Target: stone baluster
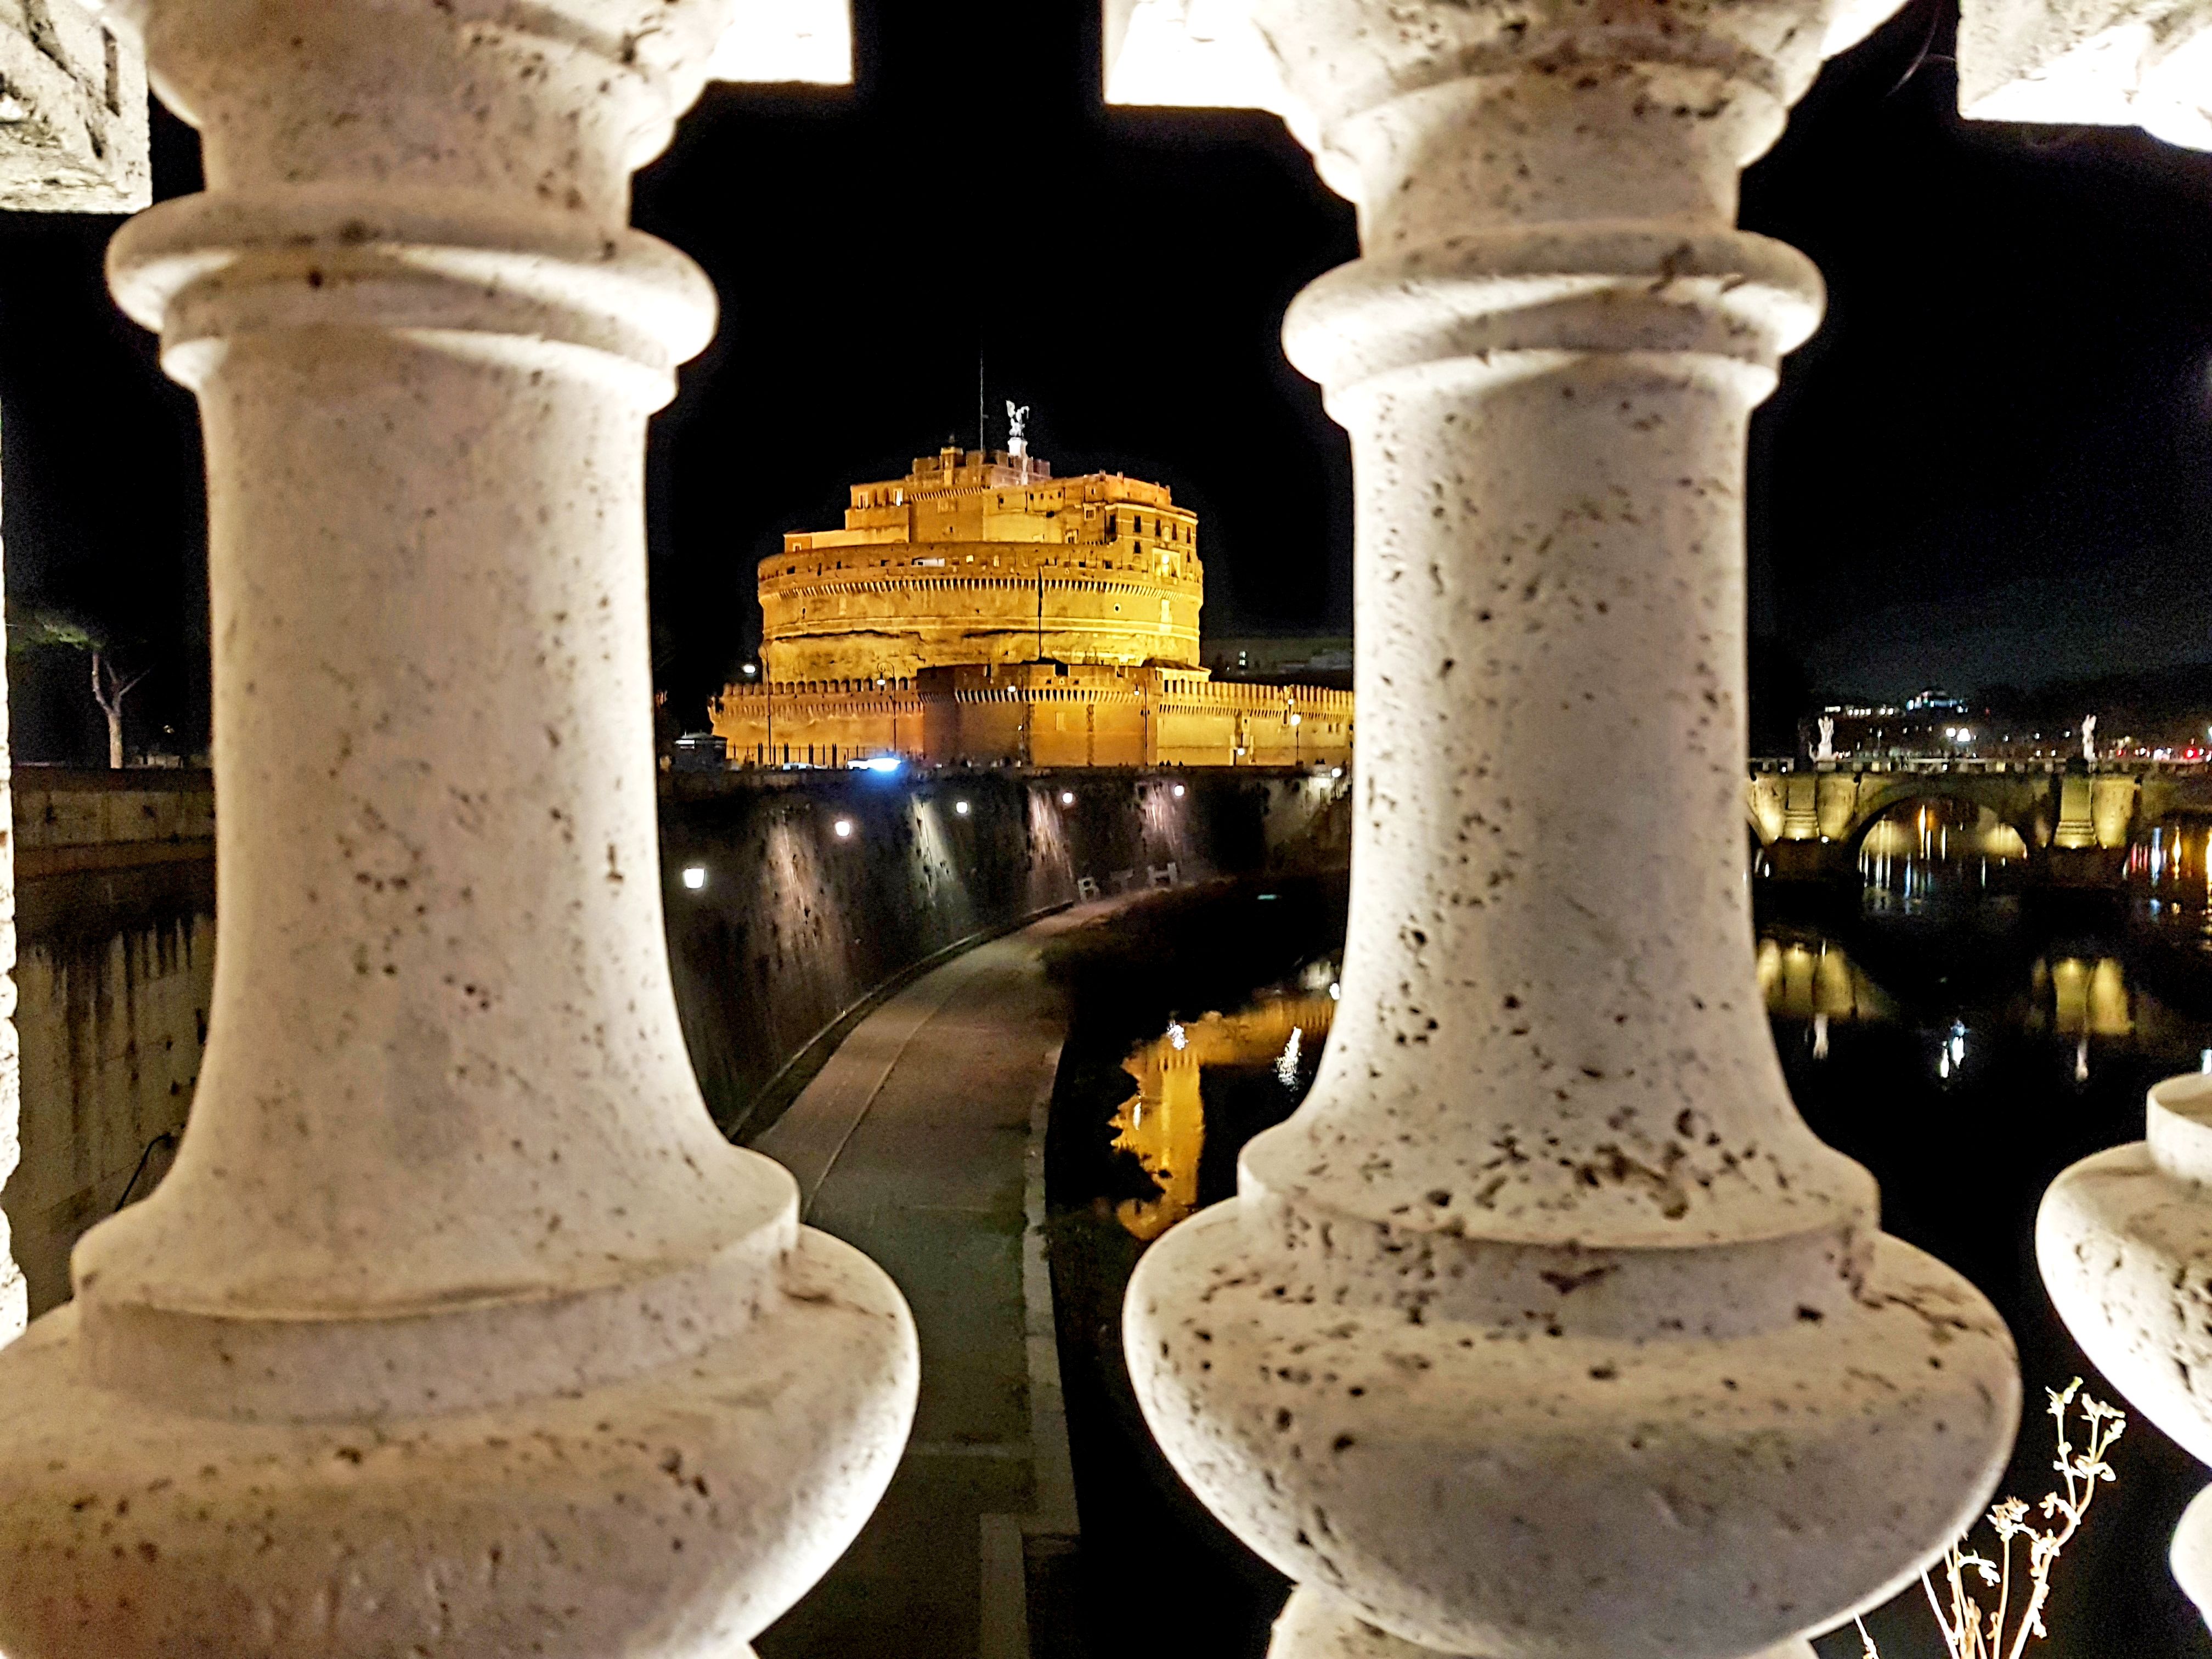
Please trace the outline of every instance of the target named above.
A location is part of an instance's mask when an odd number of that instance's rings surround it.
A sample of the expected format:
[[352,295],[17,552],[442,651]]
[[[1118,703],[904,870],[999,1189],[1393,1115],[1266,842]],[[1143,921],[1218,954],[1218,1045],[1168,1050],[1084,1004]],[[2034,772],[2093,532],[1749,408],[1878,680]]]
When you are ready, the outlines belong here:
[[1312,285],[1291,307],[1285,342],[1352,436],[1360,760],[1349,942],[1336,1031],[1308,1103],[1243,1151],[1237,1195],[1171,1231],[1144,1257],[1127,1296],[1127,1350],[1141,1403],[1168,1456],[1218,1517],[1298,1585],[1276,1630],[1275,1659],[1458,1654],[1492,1659],[1713,1659],[1810,1655],[1806,1638],[1891,1595],[1974,1517],[2000,1474],[2018,1420],[2017,1365],[2002,1321],[1957,1273],[1880,1231],[1875,1182],[1810,1134],[1787,1097],[1757,988],[1741,838],[1746,757],[1743,496],[1747,418],[1822,305],[1818,273],[1794,250],[1734,229],[1739,170],[1771,144],[1820,64],[1889,9],[1794,0],[1471,7],[1445,0],[1255,0],[1249,25],[1326,179],[1358,204],[1364,258]]
[[[2212,1079],[2194,1073],[2160,1083],[2148,1093],[2146,1139],[2096,1154],[2063,1171],[2046,1194],[2037,1220],[2037,1252],[2045,1283],[2057,1311],[2087,1354],[2130,1402],[2199,1460],[2212,1462]],[[1959,104],[1968,117],[2001,121],[2136,125],[2175,145],[2212,149],[2212,7],[2134,0],[1963,0],[1958,36]],[[2187,1509],[2172,1541],[2171,1561],[2177,1580],[2212,1623],[2212,1488]],[[2065,780],[2075,844],[2094,844],[2088,780]],[[2094,720],[2084,723],[2083,750],[2094,761]]]
[[890,1283],[858,1253],[798,1224],[790,1177],[714,1134],[690,1071],[666,971],[656,841],[641,504],[644,422],[714,326],[713,293],[687,258],[628,228],[629,172],[658,152],[698,88],[728,0],[147,0],[140,16],[156,88],[202,131],[208,191],[142,213],[112,246],[112,287],[202,402],[209,482],[221,948],[205,1065],[174,1170],[153,1196],[88,1233],[73,1259],[76,1296],[0,1356],[0,1640],[10,1659],[134,1659],[137,1655],[734,1656],[829,1565],[880,1495],[908,1425],[917,1375],[913,1327]]
[[[0,122],[0,211],[134,212],[151,199],[147,92],[143,58],[133,40],[99,15],[100,0],[59,0],[40,12],[35,28],[28,16],[0,15],[0,90],[11,107]],[[20,1158],[20,1052],[14,1018],[16,1003],[13,817],[6,684],[0,674],[0,1183],[11,1176]],[[0,1213],[0,1344],[21,1333],[27,1318],[27,1284],[11,1256],[9,1219]]]
[[[2212,1075],[2189,1074],[2159,1084],[2148,1093],[2146,1139],[2095,1154],[2063,1172],[2045,1195],[2037,1222],[2036,1248],[2045,1283],[2057,1313],[2084,1351],[2126,1400],[2199,1460],[2212,1462]],[[2171,1563],[2175,1577],[2209,1621],[2212,1621],[2212,1487],[2187,1508],[2172,1540]]]

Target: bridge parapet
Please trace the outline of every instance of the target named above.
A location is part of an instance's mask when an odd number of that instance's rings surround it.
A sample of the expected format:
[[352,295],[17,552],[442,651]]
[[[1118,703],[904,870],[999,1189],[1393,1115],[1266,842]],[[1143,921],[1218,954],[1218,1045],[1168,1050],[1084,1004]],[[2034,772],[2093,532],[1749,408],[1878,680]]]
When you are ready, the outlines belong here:
[[1785,878],[1843,878],[1855,870],[1859,844],[1874,824],[1899,806],[1918,800],[1956,799],[1984,811],[2018,833],[2029,854],[2029,885],[2102,886],[2118,882],[2130,843],[2152,822],[2174,811],[2212,810],[2212,766],[2148,760],[2098,763],[1962,758],[1829,762],[1765,758],[1751,763],[1747,787],[1747,818],[1763,850],[1762,871]]

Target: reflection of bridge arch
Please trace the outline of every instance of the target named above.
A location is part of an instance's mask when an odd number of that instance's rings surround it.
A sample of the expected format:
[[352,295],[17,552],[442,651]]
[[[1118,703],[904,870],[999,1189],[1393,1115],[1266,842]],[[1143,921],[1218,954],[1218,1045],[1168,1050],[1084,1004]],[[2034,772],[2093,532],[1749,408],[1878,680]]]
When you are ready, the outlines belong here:
[[1939,803],[1954,804],[1972,809],[1978,821],[1986,815],[1990,827],[2010,830],[2020,842],[2020,852],[2005,856],[2024,858],[2040,839],[2048,840],[2051,827],[2047,820],[2039,823],[2038,803],[2031,802],[2021,817],[2014,817],[1987,799],[1986,792],[1957,787],[1920,787],[1910,786],[1941,780],[1900,780],[1901,787],[1882,791],[1862,803],[1857,817],[1838,840],[1851,868],[1859,867],[1868,838],[1876,828],[1904,809]]

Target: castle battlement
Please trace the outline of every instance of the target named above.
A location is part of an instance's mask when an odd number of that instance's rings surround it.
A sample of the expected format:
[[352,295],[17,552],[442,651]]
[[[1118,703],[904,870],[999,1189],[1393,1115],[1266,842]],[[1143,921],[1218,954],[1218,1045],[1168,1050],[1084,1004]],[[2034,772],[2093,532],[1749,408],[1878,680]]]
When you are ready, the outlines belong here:
[[898,478],[853,483],[841,528],[792,533],[757,569],[763,621],[761,681],[729,686],[713,707],[714,725],[738,763],[836,764],[891,750],[932,760],[1051,764],[1340,763],[1350,755],[1352,696],[1320,688],[1214,683],[1199,657],[1204,579],[1195,514],[1176,506],[1169,486],[1114,472],[1055,477],[1048,463],[1024,453],[946,447]]

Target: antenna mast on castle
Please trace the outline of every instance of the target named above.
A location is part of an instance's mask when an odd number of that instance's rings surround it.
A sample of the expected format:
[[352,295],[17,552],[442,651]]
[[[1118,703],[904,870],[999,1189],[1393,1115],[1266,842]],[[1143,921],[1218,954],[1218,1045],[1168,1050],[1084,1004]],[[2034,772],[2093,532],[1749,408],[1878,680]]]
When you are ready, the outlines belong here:
[[985,360],[982,353],[979,349],[978,363],[978,407],[979,453],[988,461],[987,403],[985,393]]

